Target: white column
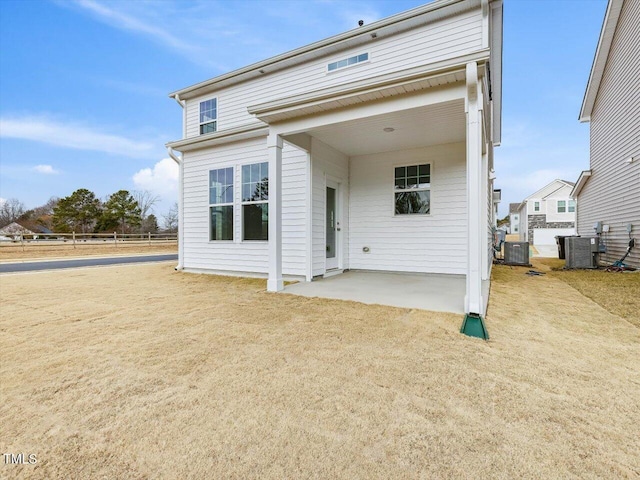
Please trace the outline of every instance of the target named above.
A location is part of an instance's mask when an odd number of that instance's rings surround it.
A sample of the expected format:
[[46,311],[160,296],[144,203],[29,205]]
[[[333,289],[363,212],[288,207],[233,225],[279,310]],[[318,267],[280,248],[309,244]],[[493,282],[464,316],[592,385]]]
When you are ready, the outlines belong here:
[[185,236],[184,227],[184,153],[182,159],[179,163],[178,209],[178,253],[179,255],[177,269],[181,271],[184,267],[184,240]]
[[486,199],[482,197],[482,96],[481,86],[479,82],[477,65],[474,61],[466,64],[466,99],[465,103],[466,119],[466,153],[467,175],[467,205],[468,227],[468,262],[466,280],[465,312],[483,315],[482,282],[482,257],[483,235],[486,236],[486,232],[482,227],[482,206],[486,206]]
[[267,142],[269,169],[268,232],[268,242],[269,258],[267,290],[273,292],[283,290],[284,286],[282,276],[282,154],[283,142],[281,137],[277,134],[271,133],[267,138]]
[[481,181],[481,194],[483,199],[482,210],[481,227],[484,233],[482,236],[482,280],[488,280],[489,264],[490,259],[489,254],[490,243],[489,242],[489,218],[492,218],[493,202],[491,189],[491,199],[490,196],[489,181],[488,158],[488,148],[486,148],[486,153],[482,154]]

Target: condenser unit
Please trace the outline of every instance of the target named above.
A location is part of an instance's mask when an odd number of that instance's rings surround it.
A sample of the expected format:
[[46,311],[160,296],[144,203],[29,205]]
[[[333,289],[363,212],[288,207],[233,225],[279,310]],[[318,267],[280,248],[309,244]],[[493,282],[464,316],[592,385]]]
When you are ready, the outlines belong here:
[[529,266],[529,242],[504,242],[504,260],[505,264],[510,265],[516,265]]
[[565,237],[566,268],[585,269],[593,269],[597,268],[597,257],[599,249],[599,237]]

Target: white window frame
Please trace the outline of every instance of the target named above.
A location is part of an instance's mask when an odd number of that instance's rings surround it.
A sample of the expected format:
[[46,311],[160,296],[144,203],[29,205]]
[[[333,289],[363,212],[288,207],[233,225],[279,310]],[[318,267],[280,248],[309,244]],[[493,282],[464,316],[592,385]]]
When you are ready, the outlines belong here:
[[[363,52],[358,54],[357,54],[328,63],[326,67],[326,73],[330,74],[337,71],[341,71],[345,69],[371,62],[371,52]],[[366,55],[368,57],[364,60],[357,60],[362,56]],[[342,66],[337,66],[342,62],[347,62],[347,64]],[[336,63],[336,68],[331,69],[331,65],[335,65]],[[351,63],[348,62],[353,59],[355,59],[355,61]]]
[[[418,218],[431,216],[433,211],[433,199],[431,194],[432,188],[432,180],[434,172],[433,163],[428,161],[420,161],[416,162],[405,162],[394,164],[392,167],[392,213],[395,218]],[[410,192],[413,191],[429,191],[429,213],[396,213],[396,193],[403,192]],[[406,168],[414,166],[418,167],[421,165],[429,165],[429,182],[426,187],[415,187],[400,189],[396,189],[395,183],[396,179],[395,172],[396,168],[404,167]]]
[[[217,97],[213,97],[199,102],[199,110],[198,114],[199,124],[199,135],[205,135],[217,132],[218,120],[218,115],[219,103]],[[202,113],[202,105],[210,101],[215,101],[215,113],[216,111],[215,119],[210,119],[206,121],[201,121]],[[202,130],[203,125],[213,124],[213,132],[207,132],[203,133]]]
[[533,205],[534,211],[535,212],[540,212],[540,202],[538,201],[534,201],[534,207]]
[[576,211],[576,201],[574,200],[569,200],[567,206],[567,213],[575,213]]
[[[567,213],[567,204],[566,200],[558,200],[557,203],[557,213]],[[561,202],[562,204],[563,211],[560,210],[561,206]]]
[[[207,213],[208,228],[209,234],[208,233],[209,242],[214,243],[233,243],[235,239],[236,220],[235,209],[236,187],[235,176],[235,167],[231,164],[226,166],[221,166],[218,168],[213,168],[208,170],[208,187],[207,192],[209,200],[208,204]],[[232,189],[232,202],[211,203],[211,172],[221,170],[225,170],[227,169],[231,169],[232,175],[232,181],[230,185]],[[218,240],[212,238],[211,217],[211,207],[221,207],[223,206],[232,206],[232,222],[231,239],[224,239]]]
[[258,165],[265,164],[267,165],[267,180],[268,178],[268,161],[257,161],[245,162],[239,165],[240,172],[239,179],[239,189],[240,223],[241,236],[240,237],[242,243],[247,242],[252,244],[259,243],[268,243],[268,238],[265,240],[245,240],[244,223],[244,206],[246,205],[269,204],[268,197],[269,194],[267,190],[267,200],[249,201],[243,201],[243,186],[245,182],[243,180],[243,167],[258,164]]

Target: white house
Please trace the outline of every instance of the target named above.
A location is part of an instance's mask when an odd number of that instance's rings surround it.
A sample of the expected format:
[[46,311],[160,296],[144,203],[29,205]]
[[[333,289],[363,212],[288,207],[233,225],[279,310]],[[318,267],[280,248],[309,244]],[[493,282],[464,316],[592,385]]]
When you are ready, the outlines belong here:
[[521,241],[527,241],[534,246],[547,246],[556,244],[555,236],[567,236],[575,234],[575,222],[576,202],[569,196],[573,187],[573,183],[564,180],[556,179],[541,189],[524,199],[518,208],[519,222],[518,228]]
[[[577,223],[578,234],[589,236],[599,234],[607,250],[599,256],[603,262],[615,262],[624,256],[632,240],[640,229],[640,2],[636,0],[609,0],[594,60],[579,117],[581,122],[590,122],[590,169],[582,172],[571,195],[578,200]],[[624,263],[640,268],[640,243],[630,250]]]
[[349,269],[458,275],[466,278],[465,312],[483,316],[487,305],[493,219],[493,149],[501,140],[502,0],[439,0],[170,93],[183,108],[184,138],[167,144],[170,154],[180,165],[180,229],[179,268],[184,271],[266,276],[268,291],[282,290],[284,276],[309,281]]

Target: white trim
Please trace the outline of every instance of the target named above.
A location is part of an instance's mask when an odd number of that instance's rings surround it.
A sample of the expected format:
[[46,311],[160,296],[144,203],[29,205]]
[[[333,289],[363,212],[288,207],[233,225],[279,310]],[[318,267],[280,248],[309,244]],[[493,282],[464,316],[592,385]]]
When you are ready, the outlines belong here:
[[576,199],[579,195],[584,186],[592,174],[591,170],[585,170],[581,172],[581,173],[570,194],[570,198]]
[[[406,162],[393,162],[391,166],[392,171],[391,174],[392,181],[391,186],[391,211],[393,218],[400,218],[402,219],[407,218],[416,219],[423,217],[430,217],[432,214],[432,207],[433,205],[431,191],[432,193],[433,160],[423,162],[407,164]],[[429,191],[429,213],[423,214],[416,213],[410,214],[396,214],[395,209],[395,194],[399,192],[395,187],[395,168],[402,167],[418,166],[421,165],[429,165],[429,187],[424,187],[406,188],[399,191]]]
[[[343,71],[346,69],[371,62],[371,53],[368,51],[362,53],[350,56],[346,58],[342,58],[339,60],[328,62],[325,70],[326,74],[333,74],[334,72]],[[357,61],[354,63],[346,65],[342,67],[335,66],[337,67],[332,70],[328,69],[331,64],[338,63],[345,60],[347,61],[352,58],[358,58],[362,55],[367,55],[367,59],[362,61]]]
[[579,116],[579,122],[589,122],[606,65],[618,21],[624,2],[624,0],[609,0],[593,61]]

